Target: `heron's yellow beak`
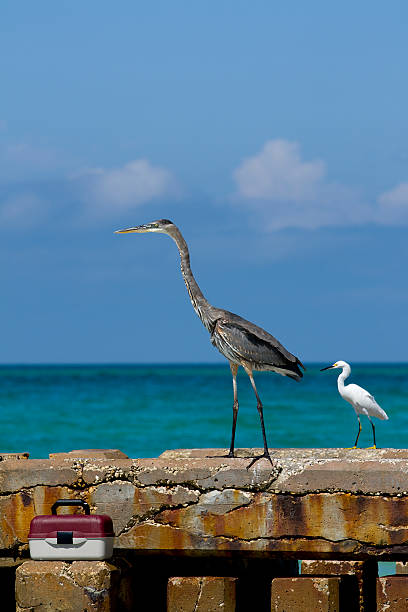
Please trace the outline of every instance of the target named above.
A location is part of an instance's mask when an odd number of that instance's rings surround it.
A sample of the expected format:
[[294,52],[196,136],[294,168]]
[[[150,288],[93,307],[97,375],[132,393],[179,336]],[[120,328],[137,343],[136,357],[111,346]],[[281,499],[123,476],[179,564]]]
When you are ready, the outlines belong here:
[[153,224],[149,223],[150,224],[139,225],[141,226],[132,227],[124,229],[117,230],[113,233],[144,233],[150,231],[154,229]]
[[139,232],[138,228],[126,228],[128,229],[123,229],[117,230],[113,233],[135,233]]

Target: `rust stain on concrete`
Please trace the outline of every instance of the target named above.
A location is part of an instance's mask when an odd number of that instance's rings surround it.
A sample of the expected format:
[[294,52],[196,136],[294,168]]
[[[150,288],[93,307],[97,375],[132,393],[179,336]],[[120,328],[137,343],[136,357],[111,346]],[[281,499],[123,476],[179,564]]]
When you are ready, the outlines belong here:
[[20,542],[27,542],[30,523],[32,518],[35,516],[34,507],[31,500],[26,492],[21,492],[13,496],[9,496],[0,500],[1,517],[0,520],[0,544],[1,548],[12,548]]
[[303,496],[277,495],[258,493],[250,504],[243,506],[224,514],[215,511],[209,506],[195,504],[188,507],[162,511],[155,518],[156,522],[169,525],[195,535],[231,538],[242,540],[294,538],[323,538],[334,543],[346,540],[354,540],[375,546],[387,546],[406,543],[408,536],[408,526],[405,525],[408,509],[408,500],[401,498],[394,499],[371,496],[360,496],[340,493],[332,494],[311,494]]
[[[255,471],[247,470],[244,458],[234,462],[224,457],[168,458],[140,460],[133,471],[128,460],[126,469],[116,469],[120,461],[84,459],[91,479],[81,480],[81,490],[76,490],[78,476],[72,459],[56,462],[30,460],[22,462],[10,461],[0,464],[0,483],[4,490],[0,497],[0,547],[4,550],[15,550],[17,544],[26,545],[30,521],[36,514],[50,514],[53,503],[60,498],[80,498],[90,502],[94,512],[111,514],[117,534],[116,545],[123,549],[178,551],[204,550],[209,551],[246,551],[321,555],[330,554],[400,555],[408,553],[408,473],[405,455],[395,451],[350,453],[342,449],[282,449],[274,453],[274,460],[281,462],[279,481],[256,476]],[[289,482],[294,490],[286,490]]]

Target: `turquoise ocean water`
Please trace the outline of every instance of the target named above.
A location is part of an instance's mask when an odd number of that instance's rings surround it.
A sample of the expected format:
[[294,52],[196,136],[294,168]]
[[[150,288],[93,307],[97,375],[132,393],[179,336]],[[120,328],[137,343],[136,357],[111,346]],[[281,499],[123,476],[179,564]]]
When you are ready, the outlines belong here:
[[[29,451],[31,458],[47,458],[49,453],[85,448],[118,448],[131,457],[155,457],[166,449],[204,447],[229,447],[232,415],[232,383],[228,365],[68,365],[53,366],[0,366],[0,452]],[[263,402],[269,447],[345,447],[353,445],[358,427],[353,408],[338,396],[336,383],[337,371],[319,372],[320,368],[329,364],[307,364],[306,376],[298,383],[271,373],[255,373],[257,388]],[[387,412],[390,420],[385,422],[375,419],[378,447],[408,448],[408,364],[354,364],[350,380],[368,389]],[[256,404],[249,381],[242,371],[238,380],[240,406],[235,447],[261,447],[262,440]],[[372,446],[371,425],[363,416],[363,429],[360,439],[361,446]],[[394,573],[395,563],[379,563],[379,575]]]
[[[232,383],[228,365],[205,365],[114,365],[0,366],[0,452],[29,451],[31,458],[47,458],[49,453],[84,448],[118,448],[131,457],[154,457],[166,449],[201,447],[229,447],[232,412]],[[323,364],[308,364],[305,376],[299,383],[272,373],[255,373],[258,390],[263,402],[269,447],[347,447],[353,444],[357,431],[357,421],[352,407],[339,397],[336,384],[337,371],[319,372]],[[378,447],[408,448],[408,364],[353,364],[350,381],[359,384],[371,392],[390,417],[389,422],[375,420]],[[238,381],[240,408],[237,427],[236,447],[261,447],[262,440],[255,400],[248,378],[242,371]],[[360,438],[361,446],[372,445],[370,423],[363,417],[363,430]]]

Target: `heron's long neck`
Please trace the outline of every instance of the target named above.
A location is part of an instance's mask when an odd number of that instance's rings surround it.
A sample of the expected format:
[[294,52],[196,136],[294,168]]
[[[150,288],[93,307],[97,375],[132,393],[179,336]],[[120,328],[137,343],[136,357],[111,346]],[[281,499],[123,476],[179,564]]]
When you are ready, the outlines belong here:
[[190,257],[187,244],[178,228],[173,227],[170,236],[175,242],[179,251],[181,263],[181,271],[194,309],[206,328],[210,331],[212,326],[211,311],[212,308],[204,296],[198,284],[195,279],[190,266]]
[[345,387],[344,382],[349,376],[351,372],[351,368],[348,366],[344,366],[338,378],[338,379],[337,383],[339,392],[343,391]]

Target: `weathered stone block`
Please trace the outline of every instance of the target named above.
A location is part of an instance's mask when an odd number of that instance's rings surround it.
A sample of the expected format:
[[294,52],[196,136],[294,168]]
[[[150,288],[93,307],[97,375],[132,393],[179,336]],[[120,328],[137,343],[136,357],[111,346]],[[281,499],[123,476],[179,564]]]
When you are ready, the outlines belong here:
[[40,485],[47,486],[68,486],[75,485],[78,480],[78,472],[69,464],[65,465],[51,462],[48,460],[18,460],[17,459],[0,462],[0,490],[2,494],[16,492],[24,488],[29,488]]
[[[408,511],[408,500],[404,498],[386,498],[378,496],[362,496],[339,493],[320,493],[295,496],[265,492],[245,492],[235,489],[227,490],[203,493],[197,503],[184,508],[165,510],[155,516],[155,528],[161,524],[169,527],[168,534],[176,528],[178,541],[188,548],[188,542],[201,538],[203,548],[214,548],[222,550],[227,548],[256,551],[263,550],[281,552],[313,551],[317,553],[367,553],[380,541],[382,546],[405,546],[408,539],[408,527],[401,523],[400,517]],[[127,535],[127,540],[138,537],[141,530],[146,532],[148,525],[137,525]],[[235,494],[238,500],[234,507],[231,501]],[[244,503],[238,501],[243,495],[247,496]]]
[[396,562],[396,574],[408,574],[408,563],[407,561],[404,561],[400,562]]
[[306,577],[305,576],[292,578],[274,578],[272,582],[271,599],[271,612],[304,612],[308,611],[319,612],[340,612],[340,583],[341,579],[338,577]]
[[16,612],[25,612],[40,609],[44,612],[118,612],[117,601],[119,585],[119,569],[103,561],[76,561],[72,563],[45,561],[27,561],[16,570]]
[[394,575],[390,576],[385,576],[377,579],[377,612],[406,612],[408,609],[408,576],[400,575]]
[[30,457],[28,452],[21,452],[19,453],[0,453],[0,461],[15,460],[26,460]]
[[[355,577],[355,584],[349,584],[345,595],[348,601],[342,603],[347,604],[348,610],[353,609],[357,609],[361,612],[371,612],[375,607],[375,581],[378,575],[378,569],[377,562],[373,560],[363,561],[356,561],[348,560],[344,561],[328,560],[303,560],[301,563],[301,575],[346,575]],[[358,607],[356,604],[355,598],[358,598]]]
[[55,461],[61,461],[67,459],[81,459],[85,458],[102,459],[128,459],[127,455],[121,451],[117,449],[83,449],[81,450],[74,450],[67,452],[54,453],[50,453],[49,456],[50,460]]
[[343,561],[331,560],[302,560],[301,565],[301,571],[302,575],[330,574],[337,575],[348,575],[352,574],[361,575],[367,562],[361,561],[353,561],[347,560]]
[[99,458],[84,458],[79,460],[82,467],[82,480],[88,485],[95,485],[104,482],[112,482],[116,480],[126,480],[133,481],[133,460],[129,459],[120,459],[110,460]]
[[141,459],[134,462],[135,477],[137,478],[138,483],[144,486],[158,485],[190,484],[190,486],[195,486],[216,474],[220,469],[221,459],[191,459],[187,461],[184,459],[175,459],[170,461],[159,458],[157,459]]
[[168,580],[167,601],[167,612],[219,612],[221,608],[223,612],[234,612],[236,608],[236,579],[229,577],[173,577]]
[[120,480],[115,482],[103,483],[92,489],[90,500],[97,513],[108,514],[113,520],[115,534],[118,536],[125,528],[131,520],[145,518],[160,510],[194,503],[198,501],[200,493],[182,486],[166,487],[162,486],[150,487],[137,487],[132,483]]
[[384,558],[404,558],[408,553],[408,526],[400,518],[408,513],[408,450],[284,449],[270,449],[275,466],[261,460],[248,469],[249,461],[258,449],[238,449],[236,458],[227,458],[223,449],[199,449],[168,451],[156,459],[113,459],[75,456],[96,453],[91,451],[71,451],[63,460],[7,460],[0,464],[0,554],[16,556],[27,548],[27,537],[30,520],[37,514],[48,514],[54,501],[61,497],[78,497],[91,503],[91,511],[112,514],[117,535],[115,548],[155,551],[179,551],[187,554],[192,551],[257,553],[288,557],[369,559],[380,555]]
[[[408,495],[408,449],[371,449],[359,448],[355,449],[339,448],[269,448],[270,454],[275,465],[272,471],[269,464],[269,475],[273,476],[270,488],[278,492],[302,493],[320,491],[345,491],[362,494],[376,494],[380,491],[388,495]],[[184,459],[190,461],[199,457],[206,461],[208,457],[220,456],[227,453],[226,449],[178,449],[163,452],[158,459],[167,459],[169,463],[175,459]],[[263,449],[250,449],[236,449],[235,465],[239,467],[248,465],[250,457],[260,453]],[[261,460],[248,473],[268,470],[268,466]]]
[[[268,460],[260,460],[250,469],[246,469],[254,456],[262,454],[263,449],[248,449],[242,457],[237,449],[235,458],[227,458],[227,449],[191,449],[193,450],[166,451],[155,461],[153,471],[145,460],[139,460],[138,465],[140,472],[139,481],[154,484],[152,478],[159,479],[168,476],[169,472],[177,473],[178,482],[191,483],[203,490],[223,489],[234,487],[240,489],[259,490],[267,489],[276,479],[281,469],[278,463],[272,467]],[[159,465],[166,471],[157,471]]]
[[355,449],[357,452],[355,456],[346,455],[346,461],[343,452],[337,460],[328,460],[308,465],[303,465],[303,469],[294,474],[290,474],[289,470],[283,470],[281,476],[276,483],[280,490],[296,492],[318,490],[318,489],[331,491],[342,490],[354,493],[376,494],[380,491],[389,495],[407,494],[407,478],[406,457],[390,459],[380,455],[367,455],[367,449]]

